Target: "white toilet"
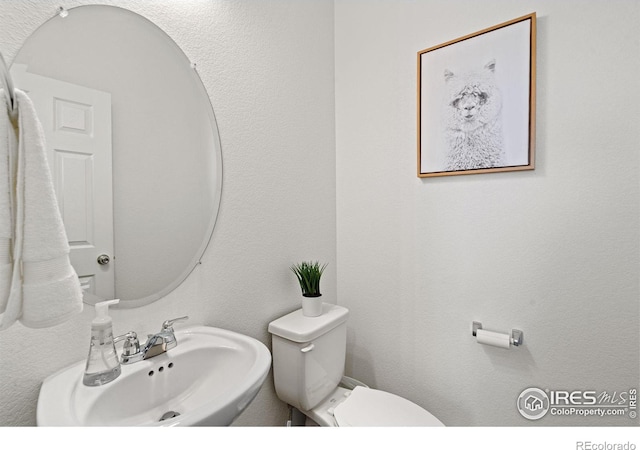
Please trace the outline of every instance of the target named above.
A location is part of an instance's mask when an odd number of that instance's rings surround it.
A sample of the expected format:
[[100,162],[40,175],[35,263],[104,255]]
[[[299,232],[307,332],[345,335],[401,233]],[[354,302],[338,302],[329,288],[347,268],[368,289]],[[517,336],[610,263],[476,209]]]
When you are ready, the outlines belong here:
[[303,316],[301,308],[270,323],[268,329],[272,336],[272,349],[275,389],[279,398],[299,410],[318,425],[325,426],[444,426],[436,417],[416,404],[394,394],[361,386],[351,389],[340,386],[344,370],[346,351],[346,324],[349,311],[345,307],[324,303],[322,315],[315,317]]

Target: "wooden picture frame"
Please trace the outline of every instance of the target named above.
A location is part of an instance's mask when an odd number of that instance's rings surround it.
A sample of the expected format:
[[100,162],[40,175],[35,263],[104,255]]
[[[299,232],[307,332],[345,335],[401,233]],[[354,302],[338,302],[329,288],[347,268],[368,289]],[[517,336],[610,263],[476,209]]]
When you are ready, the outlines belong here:
[[534,170],[535,144],[536,19],[536,12],[418,52],[417,57],[417,116],[418,178],[526,170]]

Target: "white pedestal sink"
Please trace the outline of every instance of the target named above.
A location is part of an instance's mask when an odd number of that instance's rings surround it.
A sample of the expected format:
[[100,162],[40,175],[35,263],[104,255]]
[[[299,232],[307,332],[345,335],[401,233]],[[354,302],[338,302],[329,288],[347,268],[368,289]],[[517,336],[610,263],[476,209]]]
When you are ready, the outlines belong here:
[[85,360],[49,376],[43,383],[38,400],[37,413],[37,426],[229,426],[255,397],[266,378],[271,364],[271,354],[262,343],[250,337],[227,330],[204,326],[196,326],[175,331],[178,345],[165,353],[144,361],[122,366],[122,374],[115,380],[103,386],[88,387],[82,384]]

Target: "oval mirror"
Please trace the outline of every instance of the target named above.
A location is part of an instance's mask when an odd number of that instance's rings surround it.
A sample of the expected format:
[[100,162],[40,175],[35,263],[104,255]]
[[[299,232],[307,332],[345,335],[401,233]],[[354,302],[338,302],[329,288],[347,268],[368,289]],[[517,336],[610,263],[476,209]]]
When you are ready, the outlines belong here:
[[14,60],[11,71],[15,86],[27,92],[37,109],[47,140],[48,156],[60,208],[71,247],[71,260],[80,278],[87,304],[104,299],[121,298],[120,307],[141,306],[159,299],[177,287],[197,265],[210,240],[218,211],[222,182],[222,161],[219,135],[208,95],[192,64],[173,40],[147,19],[120,7],[89,5],[66,10],[45,23],[28,38]]

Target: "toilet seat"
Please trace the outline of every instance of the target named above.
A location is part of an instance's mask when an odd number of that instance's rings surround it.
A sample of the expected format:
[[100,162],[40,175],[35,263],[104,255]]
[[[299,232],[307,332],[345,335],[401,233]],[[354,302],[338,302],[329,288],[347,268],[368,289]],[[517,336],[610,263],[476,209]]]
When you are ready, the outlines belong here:
[[374,389],[357,386],[346,399],[335,407],[333,414],[338,426],[445,426],[436,417],[411,401],[390,393]]

